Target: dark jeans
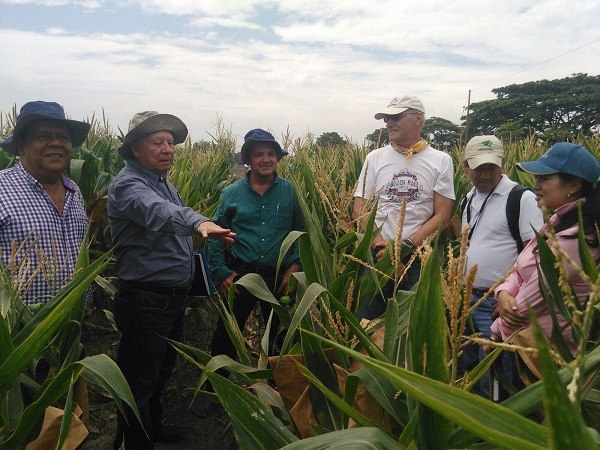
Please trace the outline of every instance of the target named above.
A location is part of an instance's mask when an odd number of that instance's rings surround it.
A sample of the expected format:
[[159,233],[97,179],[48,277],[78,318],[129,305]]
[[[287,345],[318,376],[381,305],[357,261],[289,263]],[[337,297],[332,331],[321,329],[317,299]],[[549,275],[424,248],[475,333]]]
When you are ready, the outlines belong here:
[[[393,296],[394,285],[394,281],[390,279],[382,288],[382,294],[378,294],[370,300],[365,300],[359,307],[356,314],[358,321],[364,318],[370,320],[376,319],[377,318],[384,314],[387,306],[387,300]],[[405,277],[397,288],[400,290],[410,290],[419,280],[420,276],[421,264],[420,259],[417,258],[408,270]]]
[[183,335],[184,311],[186,293],[185,289],[174,290],[162,289],[147,284],[145,289],[138,287],[132,289],[121,284],[113,305],[113,310],[116,323],[122,334],[117,357],[117,363],[130,387],[148,437],[141,428],[137,419],[126,405],[127,421],[119,412],[116,444],[123,434],[127,450],[152,448],[153,432],[161,425],[162,411],[160,396],[175,366],[177,353],[164,338],[181,341]]
[[[494,312],[497,301],[492,293],[472,312],[471,316],[475,329],[471,331],[470,326],[465,331],[465,336],[475,333],[481,333],[481,337],[489,339],[491,335],[491,326],[493,322],[492,315]],[[494,377],[490,378],[489,372],[486,372],[474,387],[472,392],[486,398],[495,400],[508,398],[508,394],[505,389],[498,385],[498,380]],[[486,356],[483,351],[483,346],[473,343],[464,348],[462,358],[462,362],[464,369],[469,371],[474,369]],[[515,367],[513,361],[515,356],[506,352],[500,355],[494,364],[495,370],[501,370],[509,382],[515,384],[514,371]],[[470,302],[470,306],[476,304],[488,290],[486,288],[481,290],[474,290]]]
[[[254,308],[257,302],[259,302],[263,319],[266,325],[272,309],[271,304],[258,298],[251,294],[248,290],[241,286],[236,285],[237,293],[233,302],[233,314],[236,320],[238,327],[243,331],[247,320]],[[214,356],[223,354],[228,356],[235,360],[237,356],[235,347],[228,334],[222,318],[219,318],[211,345],[211,355]],[[280,322],[278,315],[274,313],[271,325],[271,330],[269,338],[272,345],[275,343]],[[274,293],[274,272],[272,273],[259,273],[272,293]],[[240,274],[233,280],[236,281],[246,274]],[[226,371],[218,371],[219,374],[226,376]]]

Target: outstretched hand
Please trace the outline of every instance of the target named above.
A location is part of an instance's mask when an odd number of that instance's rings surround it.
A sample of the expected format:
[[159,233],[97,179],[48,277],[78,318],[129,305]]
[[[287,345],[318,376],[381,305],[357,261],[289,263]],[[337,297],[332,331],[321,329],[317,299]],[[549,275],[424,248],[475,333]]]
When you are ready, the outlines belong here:
[[228,245],[233,243],[235,238],[236,234],[229,229],[225,229],[221,227],[215,223],[211,221],[206,221],[201,223],[198,227],[197,231],[204,239],[209,238],[213,239],[218,240],[224,244]]

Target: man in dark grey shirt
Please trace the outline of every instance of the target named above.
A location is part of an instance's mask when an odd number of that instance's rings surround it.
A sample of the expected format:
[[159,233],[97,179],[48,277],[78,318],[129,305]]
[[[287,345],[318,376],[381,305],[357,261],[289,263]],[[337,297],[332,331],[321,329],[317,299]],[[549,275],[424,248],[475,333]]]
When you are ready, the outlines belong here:
[[118,428],[114,446],[118,449],[124,437],[126,449],[152,449],[155,442],[179,439],[182,431],[179,427],[163,425],[160,396],[175,365],[176,353],[164,337],[181,341],[183,330],[183,319],[185,300],[194,272],[192,236],[199,234],[204,238],[211,237],[227,244],[232,243],[235,235],[184,205],[176,189],[165,177],[173,162],[174,146],[184,141],[188,133],[185,124],[173,115],[147,111],[134,115],[119,152],[127,161],[125,166],[109,186],[108,212],[113,240],[115,244],[116,272],[119,279],[119,289],[113,305],[115,320],[122,335],[117,358],[117,362],[129,384],[142,419],[144,431],[133,414],[118,417]]

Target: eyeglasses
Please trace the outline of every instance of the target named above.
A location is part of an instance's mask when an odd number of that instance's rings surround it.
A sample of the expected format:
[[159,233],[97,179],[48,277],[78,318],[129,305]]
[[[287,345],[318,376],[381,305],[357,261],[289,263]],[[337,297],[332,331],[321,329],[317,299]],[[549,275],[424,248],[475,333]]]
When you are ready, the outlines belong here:
[[398,114],[386,116],[383,119],[384,123],[386,123],[391,120],[396,122],[401,120],[404,117],[408,115],[416,115],[421,113],[419,112],[404,112]]

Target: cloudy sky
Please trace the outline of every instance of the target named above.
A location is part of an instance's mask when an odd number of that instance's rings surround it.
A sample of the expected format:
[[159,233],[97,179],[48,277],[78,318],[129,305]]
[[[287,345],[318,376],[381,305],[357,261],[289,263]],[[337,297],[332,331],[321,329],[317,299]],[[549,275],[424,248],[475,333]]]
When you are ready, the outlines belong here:
[[384,124],[372,115],[399,93],[414,93],[422,99],[428,116],[438,116],[459,123],[471,89],[471,102],[494,98],[491,89],[534,80],[563,78],[575,73],[600,74],[600,2],[596,0],[459,0],[453,1],[295,0],[0,0],[0,111],[6,112],[30,100],[58,100],[73,119],[85,119],[104,112],[114,130],[125,130],[133,113],[149,109],[176,114],[187,124],[193,140],[210,140],[218,116],[242,140],[247,129],[265,127],[279,136],[288,129],[297,137],[334,131],[361,144],[365,136]]

